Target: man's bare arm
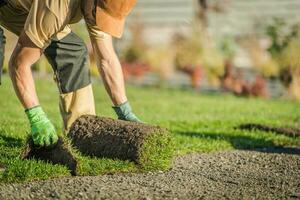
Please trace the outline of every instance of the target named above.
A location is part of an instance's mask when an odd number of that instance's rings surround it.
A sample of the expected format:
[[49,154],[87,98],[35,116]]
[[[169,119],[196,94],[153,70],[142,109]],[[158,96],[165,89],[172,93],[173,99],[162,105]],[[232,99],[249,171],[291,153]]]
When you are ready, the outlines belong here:
[[22,33],[19,38],[18,42],[14,50],[9,62],[9,70],[11,79],[16,93],[20,101],[25,109],[31,108],[40,104],[36,93],[34,81],[32,75],[31,67],[40,57],[43,51],[33,43],[32,43],[25,33]]
[[9,62],[9,70],[11,79],[16,93],[25,110],[27,116],[31,127],[31,136],[35,145],[42,146],[49,146],[56,143],[58,139],[55,128],[48,118],[39,104],[38,98],[36,93],[34,81],[32,75],[31,67],[40,57],[43,51],[33,43],[31,41],[25,33],[22,33],[20,37]]
[[124,79],[122,70],[120,62],[114,50],[112,40],[112,36],[107,34],[103,33],[101,39],[95,39],[91,36],[94,52],[96,55],[97,64],[104,83],[106,89],[109,94],[114,105],[113,108],[118,116],[118,119],[137,122],[142,122],[133,112],[131,107],[127,99],[126,95]]
[[104,82],[105,87],[108,93],[109,94],[114,105],[119,105],[127,101],[123,74],[120,62],[114,50],[112,40],[112,36],[107,34],[103,34],[103,36],[101,40],[92,39],[92,43],[94,51],[96,55],[97,65],[101,75]]

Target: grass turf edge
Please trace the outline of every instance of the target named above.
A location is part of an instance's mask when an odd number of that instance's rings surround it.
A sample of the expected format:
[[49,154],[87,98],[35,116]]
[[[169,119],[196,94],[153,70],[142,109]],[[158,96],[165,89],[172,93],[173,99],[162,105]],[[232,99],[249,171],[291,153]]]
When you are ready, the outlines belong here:
[[139,153],[139,162],[137,163],[141,171],[156,171],[160,170],[162,171],[167,170],[171,167],[171,163],[174,152],[172,148],[174,142],[169,131],[169,130],[160,128],[157,133],[155,132],[149,135],[145,139],[145,143],[142,145],[141,150]]

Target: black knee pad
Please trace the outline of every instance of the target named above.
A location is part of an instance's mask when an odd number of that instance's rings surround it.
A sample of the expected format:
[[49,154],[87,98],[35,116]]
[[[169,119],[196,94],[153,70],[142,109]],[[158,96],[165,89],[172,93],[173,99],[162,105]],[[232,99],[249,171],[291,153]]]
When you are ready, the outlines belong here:
[[60,40],[52,40],[50,46],[46,48],[44,53],[47,58],[52,66],[55,73],[59,88],[61,93],[67,93],[72,92],[87,86],[91,83],[89,70],[88,65],[88,51],[86,46],[83,40],[76,35],[76,34],[72,32]]

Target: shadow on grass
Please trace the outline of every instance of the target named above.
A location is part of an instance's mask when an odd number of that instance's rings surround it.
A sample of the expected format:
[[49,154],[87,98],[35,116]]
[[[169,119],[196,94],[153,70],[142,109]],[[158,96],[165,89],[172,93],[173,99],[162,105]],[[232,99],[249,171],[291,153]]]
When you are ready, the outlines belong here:
[[289,154],[300,155],[300,148],[294,148],[279,146],[275,144],[271,141],[260,138],[255,138],[248,136],[235,135],[221,134],[212,133],[204,132],[206,133],[194,132],[176,132],[174,133],[181,136],[190,137],[194,137],[202,139],[219,140],[223,140],[228,142],[232,144],[232,145],[235,149],[246,150],[256,151],[268,153],[280,153]]
[[252,123],[245,123],[247,124],[242,124],[234,128],[237,129],[246,130],[250,131],[257,130],[267,132],[271,132],[288,136],[289,137],[299,137],[300,135],[300,130],[296,128],[286,127],[274,127],[267,125],[258,124]]
[[25,144],[22,142],[25,142],[21,139],[12,137],[3,135],[2,136],[0,131],[0,148],[1,146],[8,147],[21,147]]

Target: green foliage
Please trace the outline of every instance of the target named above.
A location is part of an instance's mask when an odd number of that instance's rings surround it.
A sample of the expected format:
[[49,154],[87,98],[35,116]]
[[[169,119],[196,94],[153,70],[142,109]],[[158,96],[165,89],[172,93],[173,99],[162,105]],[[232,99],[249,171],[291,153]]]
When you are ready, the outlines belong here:
[[203,65],[203,61],[204,43],[205,38],[201,29],[194,27],[189,34],[185,35],[181,34],[177,34],[174,38],[173,45],[176,49],[176,53],[175,62],[177,66],[177,67],[181,68],[190,67],[198,67]]
[[273,23],[267,26],[266,31],[266,35],[270,38],[271,42],[271,44],[268,50],[274,58],[275,57],[280,57],[280,55],[288,46],[293,38],[294,38],[298,35],[299,31],[299,24],[296,24],[290,27],[289,27],[283,19],[279,18],[274,18]]
[[[191,91],[173,90],[154,88],[144,88],[127,86],[128,96],[135,111],[142,120],[150,124],[156,124],[169,129],[171,133],[172,141],[171,153],[177,155],[195,152],[206,152],[236,149],[249,149],[282,146],[300,146],[300,138],[295,138],[258,131],[250,131],[240,130],[233,128],[243,123],[258,123],[279,126],[300,126],[300,103],[291,101],[252,99],[237,98],[229,95],[223,96],[198,94]],[[0,172],[0,181],[5,182],[30,181],[67,176],[71,175],[65,167],[33,160],[25,161],[20,159],[19,155],[24,144],[29,130],[27,119],[13,91],[12,86],[8,78],[4,77],[3,84],[0,88],[0,93],[4,98],[0,98],[0,164],[6,165],[6,172]],[[132,162],[108,159],[100,159],[81,156],[81,167],[80,175],[94,175],[106,173],[133,172],[140,172],[139,168]],[[62,128],[58,105],[58,92],[55,84],[50,78],[36,81],[41,104],[59,132]],[[102,84],[94,84],[96,108],[98,115],[116,118],[111,107],[111,103]],[[158,166],[168,166],[161,162]],[[165,157],[169,152],[161,154]],[[158,169],[154,167],[147,170]]]
[[226,61],[227,60],[231,60],[229,61],[233,60],[236,53],[236,44],[233,38],[229,36],[225,36],[219,43],[219,50]]
[[219,77],[221,77],[224,73],[224,60],[222,56],[218,51],[216,47],[212,44],[210,44],[206,46],[203,56],[203,66],[209,81],[214,84],[217,85],[219,84]]
[[300,32],[300,25],[296,24],[289,27],[283,20],[276,18],[278,19],[274,19],[274,23],[267,27],[267,34],[271,40],[271,44],[268,50],[277,62],[280,68],[279,77],[282,83],[287,89],[290,97],[300,100],[300,62],[299,58],[300,48],[299,44]]
[[296,34],[298,35],[291,39],[287,46],[282,50],[280,58],[281,58],[280,63],[284,66],[288,66],[292,69],[291,70],[298,68],[300,68],[300,34]]

